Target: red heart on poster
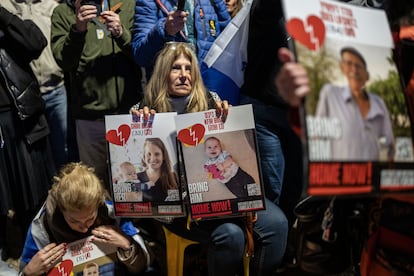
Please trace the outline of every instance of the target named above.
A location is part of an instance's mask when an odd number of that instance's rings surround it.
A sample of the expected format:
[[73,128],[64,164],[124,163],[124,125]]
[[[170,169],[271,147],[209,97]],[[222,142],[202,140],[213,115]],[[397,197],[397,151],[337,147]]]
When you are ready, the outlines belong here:
[[288,21],[286,25],[287,30],[292,37],[299,42],[311,50],[315,51],[320,49],[324,43],[325,37],[325,26],[323,21],[318,17],[314,15],[307,16],[306,25],[300,18],[293,18]]
[[121,146],[124,146],[127,142],[129,138],[131,133],[131,129],[129,125],[125,124],[123,124],[118,127],[118,130],[109,130],[106,134],[106,140],[110,143]]
[[71,275],[71,273],[73,269],[73,262],[70,260],[64,260],[59,264],[54,267],[48,274],[48,276],[64,276]]
[[202,140],[204,136],[205,130],[205,129],[204,125],[200,124],[194,124],[188,128],[180,130],[178,134],[178,140],[187,145],[193,146],[197,146]]

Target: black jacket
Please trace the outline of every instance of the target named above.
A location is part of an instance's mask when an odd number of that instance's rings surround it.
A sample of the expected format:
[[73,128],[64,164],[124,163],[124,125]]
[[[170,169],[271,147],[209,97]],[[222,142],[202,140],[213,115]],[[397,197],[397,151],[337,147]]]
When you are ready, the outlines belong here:
[[283,11],[280,0],[255,0],[252,4],[250,15],[248,46],[247,52],[248,58],[247,66],[245,70],[245,76],[244,83],[241,89],[241,93],[259,100],[269,105],[280,108],[287,111],[288,105],[279,95],[277,89],[274,83],[274,79],[281,65],[277,55],[279,47],[287,47],[287,34],[284,25]]
[[49,134],[49,130],[43,114],[44,110],[44,102],[41,96],[38,83],[29,65],[31,60],[38,58],[47,43],[46,39],[39,28],[31,21],[27,20],[24,21],[12,14],[4,8],[0,6],[0,79],[1,85],[0,92],[1,94],[0,99],[8,99],[12,110],[16,110],[18,116],[22,122],[27,142],[31,144]]

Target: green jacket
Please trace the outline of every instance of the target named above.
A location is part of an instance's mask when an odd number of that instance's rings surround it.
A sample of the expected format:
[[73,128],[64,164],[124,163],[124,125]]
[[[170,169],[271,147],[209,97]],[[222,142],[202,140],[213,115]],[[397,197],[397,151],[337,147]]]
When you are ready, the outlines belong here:
[[[85,119],[90,120],[103,119],[105,115],[128,113],[130,105],[140,100],[142,96],[141,77],[140,68],[134,63],[130,44],[135,4],[134,0],[122,0],[123,4],[118,12],[123,26],[123,34],[118,38],[113,39],[105,34],[98,39],[98,33],[102,34],[101,28],[93,21],[88,22],[88,30],[84,33],[77,32],[75,26],[76,22],[74,6],[74,0],[69,0],[55,8],[52,16],[51,39],[51,48],[57,63],[64,71],[68,77],[70,104],[75,119]],[[111,7],[121,0],[110,0]]]

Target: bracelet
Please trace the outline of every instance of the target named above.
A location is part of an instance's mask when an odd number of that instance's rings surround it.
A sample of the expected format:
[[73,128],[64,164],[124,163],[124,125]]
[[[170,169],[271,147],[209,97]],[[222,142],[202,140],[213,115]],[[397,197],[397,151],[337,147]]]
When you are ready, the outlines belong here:
[[135,111],[138,110],[139,110],[140,106],[140,102],[138,102],[138,103],[133,105],[130,109],[130,113],[135,110]]
[[[117,251],[117,255],[120,261],[122,262],[126,262],[131,260],[136,254],[136,245],[133,243],[132,242],[129,248],[130,249],[125,250],[121,248],[120,247]],[[133,263],[132,261],[131,263]]]

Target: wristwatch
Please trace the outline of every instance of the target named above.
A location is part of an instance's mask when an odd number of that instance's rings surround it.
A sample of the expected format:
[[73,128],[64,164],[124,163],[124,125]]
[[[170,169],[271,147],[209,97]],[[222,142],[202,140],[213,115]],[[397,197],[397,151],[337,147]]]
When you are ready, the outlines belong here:
[[129,249],[124,250],[126,249],[119,248],[117,251],[117,255],[120,261],[124,262],[128,261],[134,256],[136,251],[136,247],[135,243],[132,242],[130,245]]

